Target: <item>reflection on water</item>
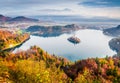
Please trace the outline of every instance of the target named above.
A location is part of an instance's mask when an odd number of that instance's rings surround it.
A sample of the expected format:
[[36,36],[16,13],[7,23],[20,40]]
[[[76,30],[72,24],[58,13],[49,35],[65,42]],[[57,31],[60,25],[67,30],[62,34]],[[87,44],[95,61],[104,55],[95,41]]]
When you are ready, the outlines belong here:
[[15,51],[20,50],[20,49],[25,50],[31,48],[29,47],[35,45],[39,46],[46,51],[51,54],[56,54],[56,55],[68,58],[70,60],[75,61],[79,59],[84,59],[90,57],[105,57],[107,55],[111,56],[116,53],[114,52],[109,48],[108,41],[113,38],[111,37],[110,37],[103,35],[102,31],[96,30],[91,30],[85,29],[87,30],[81,30],[76,32],[76,37],[80,38],[81,42],[79,44],[75,44],[75,45],[71,43],[66,39],[70,37],[74,34],[64,34],[60,36],[56,37],[50,37],[46,38],[37,36],[31,36],[31,37],[28,41],[23,44],[18,48],[15,49]]

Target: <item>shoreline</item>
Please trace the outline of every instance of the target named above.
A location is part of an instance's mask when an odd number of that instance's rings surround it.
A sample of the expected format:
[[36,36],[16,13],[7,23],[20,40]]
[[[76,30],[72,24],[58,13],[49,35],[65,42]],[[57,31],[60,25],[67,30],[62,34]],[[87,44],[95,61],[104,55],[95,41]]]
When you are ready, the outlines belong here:
[[14,45],[14,46],[7,48],[6,48],[2,50],[1,49],[1,53],[3,51],[9,51],[16,48],[17,47],[18,47],[28,40],[30,39],[30,34],[29,37],[28,37],[23,41],[20,43]]

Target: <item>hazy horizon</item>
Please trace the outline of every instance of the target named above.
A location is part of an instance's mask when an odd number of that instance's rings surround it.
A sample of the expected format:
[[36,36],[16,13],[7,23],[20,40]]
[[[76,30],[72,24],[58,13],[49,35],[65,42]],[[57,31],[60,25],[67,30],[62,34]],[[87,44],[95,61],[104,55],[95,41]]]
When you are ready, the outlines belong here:
[[[58,19],[58,16],[63,18],[63,16],[65,20],[70,20],[81,21],[85,22],[84,21],[90,22],[89,21],[97,22],[95,21],[102,22],[100,21],[107,22],[120,22],[120,1],[118,0],[56,0],[58,1],[54,0],[21,0],[18,1],[14,0],[3,0],[5,1],[0,1],[0,6],[1,14],[8,16],[13,16],[11,17],[20,16],[37,17],[46,16],[46,19],[50,20],[56,19],[54,20]],[[54,17],[55,18],[50,18],[52,17]],[[49,18],[47,18],[48,16]]]

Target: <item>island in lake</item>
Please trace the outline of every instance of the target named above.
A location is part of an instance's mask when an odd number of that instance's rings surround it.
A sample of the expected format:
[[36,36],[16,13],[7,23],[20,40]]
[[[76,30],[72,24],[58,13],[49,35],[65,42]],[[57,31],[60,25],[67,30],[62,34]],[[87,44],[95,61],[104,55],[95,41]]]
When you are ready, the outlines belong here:
[[[43,83],[60,83],[58,82],[67,83],[89,83],[87,82],[94,83],[115,83],[120,82],[120,71],[119,73],[120,67],[120,56],[116,56],[110,57],[106,56],[106,58],[90,58],[73,62],[65,58],[60,58],[62,57],[55,55],[57,54],[50,54],[39,47],[35,46],[31,46],[28,50],[24,51],[19,51],[15,53],[8,52],[2,51],[4,52],[0,52],[0,82],[3,83],[12,82],[17,83],[19,80],[19,83]],[[0,38],[1,42],[0,43],[1,49],[12,47],[16,44],[21,43],[26,40],[29,36],[29,34],[24,33],[20,34],[11,32],[9,31],[3,31],[1,30]],[[80,41],[78,38],[74,39],[76,37],[71,37],[69,38],[75,41]],[[83,39],[79,36],[81,39],[81,40]],[[64,48],[65,52],[66,51],[65,48]],[[72,58],[75,57],[74,55]],[[49,48],[49,46],[46,47]],[[87,52],[89,51],[84,51]],[[78,59],[78,54],[77,57]]]
[[67,39],[67,40],[71,42],[72,43],[76,44],[80,43],[80,39],[74,36],[70,37]]

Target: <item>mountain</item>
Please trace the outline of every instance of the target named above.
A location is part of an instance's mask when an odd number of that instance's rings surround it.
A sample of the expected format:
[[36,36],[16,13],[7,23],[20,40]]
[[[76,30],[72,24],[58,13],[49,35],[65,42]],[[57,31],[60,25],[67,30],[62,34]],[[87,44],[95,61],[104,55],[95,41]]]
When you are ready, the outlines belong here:
[[14,18],[3,16],[5,15],[0,15],[0,22],[35,22],[40,21],[38,19],[28,18],[23,16],[19,16]]
[[40,21],[38,19],[28,18],[23,16],[19,16],[14,18],[13,18],[10,20],[8,21],[17,22],[22,22],[24,21],[27,22],[25,21],[30,22],[35,22]]
[[103,33],[106,35],[118,37],[120,36],[120,25],[116,26],[118,27],[115,27],[103,30]]
[[58,36],[64,33],[71,33],[72,31],[76,31],[80,29],[81,28],[77,25],[73,24],[69,25],[61,26],[60,25],[56,26],[31,26],[26,29],[26,31],[31,33],[33,35],[41,36],[45,37],[49,37]]
[[0,15],[0,22],[4,22],[10,20],[11,18],[12,17],[7,17],[3,15]]

